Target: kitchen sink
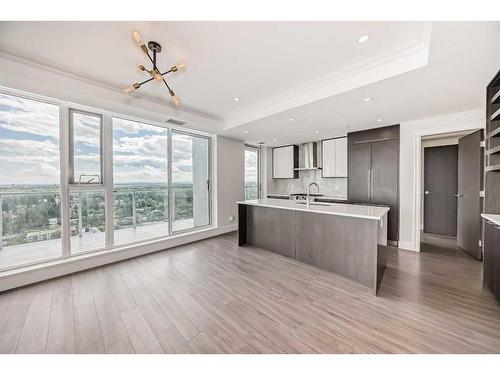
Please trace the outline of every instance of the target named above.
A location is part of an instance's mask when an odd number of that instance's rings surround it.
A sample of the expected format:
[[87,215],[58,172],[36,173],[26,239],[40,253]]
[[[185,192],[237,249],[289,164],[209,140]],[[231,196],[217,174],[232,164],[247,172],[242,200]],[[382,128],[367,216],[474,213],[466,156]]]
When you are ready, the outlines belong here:
[[[331,204],[315,202],[310,202],[309,205],[318,206],[331,206]],[[299,201],[295,203],[300,204],[306,205],[308,203],[303,201]]]

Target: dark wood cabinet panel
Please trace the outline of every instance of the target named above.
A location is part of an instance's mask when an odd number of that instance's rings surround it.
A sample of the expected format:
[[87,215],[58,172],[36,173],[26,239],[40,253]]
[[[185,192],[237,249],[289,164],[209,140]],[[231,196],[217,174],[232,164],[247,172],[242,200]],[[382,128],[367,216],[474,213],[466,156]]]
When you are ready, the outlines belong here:
[[483,275],[484,285],[488,288],[493,291],[494,287],[495,258],[495,253],[494,249],[495,243],[495,232],[496,228],[490,222],[485,222],[484,231],[484,273]]
[[348,167],[349,171],[348,173],[349,177],[348,184],[348,197],[349,201],[359,203],[371,203],[371,198],[370,194],[371,190],[371,143],[361,143],[359,144],[355,144],[349,145],[348,156]]
[[246,206],[246,239],[248,244],[258,247],[264,248],[274,252],[291,258],[295,258],[295,211],[264,207],[260,207]]
[[371,195],[372,199],[372,203],[388,205],[390,209],[388,217],[388,238],[394,241],[398,241],[399,215],[398,205],[399,195],[399,140],[390,140],[386,141],[376,142],[372,143],[372,190]]
[[348,134],[348,166],[349,170],[348,189],[348,202],[353,203],[385,205],[390,208],[388,216],[388,240],[394,242],[399,240],[399,125],[356,132]]
[[484,285],[494,293],[496,297],[500,300],[500,226],[491,223],[485,220],[484,231],[484,270],[483,277]]
[[[371,288],[376,288],[377,272],[377,231],[378,221],[331,215],[321,215],[303,212],[296,212],[296,259],[303,262],[328,270],[357,281]],[[383,269],[379,272],[383,275]],[[358,233],[363,233],[362,237]]]

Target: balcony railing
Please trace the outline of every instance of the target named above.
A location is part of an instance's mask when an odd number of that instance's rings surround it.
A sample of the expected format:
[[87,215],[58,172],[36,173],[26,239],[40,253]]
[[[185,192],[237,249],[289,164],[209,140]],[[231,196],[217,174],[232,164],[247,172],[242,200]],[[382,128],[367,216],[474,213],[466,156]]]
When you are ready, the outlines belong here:
[[244,186],[245,194],[245,199],[257,199],[258,197],[258,187],[255,185],[246,185]]
[[[0,192],[0,250],[7,246],[18,245],[61,238],[60,191],[48,190],[46,191],[6,191]],[[142,226],[161,223],[168,223],[169,212],[168,205],[168,188],[125,188],[113,188],[114,204],[114,230],[129,228],[135,229]],[[98,232],[104,229],[104,193],[100,191],[90,191],[86,192],[70,192],[70,225],[71,237],[77,236],[81,238],[86,231]],[[186,187],[182,188],[174,187],[172,203],[176,221],[191,220],[193,216],[192,199],[192,188]],[[100,209],[95,209],[90,213],[88,194],[95,196],[89,198],[96,200],[95,194],[100,195],[95,206]],[[180,225],[186,227],[185,223]]]

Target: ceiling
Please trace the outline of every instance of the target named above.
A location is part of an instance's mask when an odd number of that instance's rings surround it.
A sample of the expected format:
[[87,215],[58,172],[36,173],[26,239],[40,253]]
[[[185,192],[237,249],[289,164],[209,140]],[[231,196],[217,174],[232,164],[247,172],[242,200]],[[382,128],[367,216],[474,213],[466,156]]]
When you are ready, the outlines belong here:
[[[351,130],[380,126],[442,114],[480,108],[484,103],[484,88],[500,66],[500,23],[495,22],[138,22],[0,22],[0,51],[98,82],[117,90],[146,78],[135,66],[146,62],[144,56],[133,43],[130,34],[133,29],[139,31],[145,41],[155,40],[164,46],[157,65],[167,68],[179,62],[187,63],[188,70],[170,77],[169,82],[182,101],[181,111],[198,114],[219,124],[218,133],[253,142],[263,141],[269,144],[293,143],[345,134],[347,124]],[[165,103],[165,113],[171,111],[169,97],[163,85],[153,82],[139,89],[135,96]],[[372,37],[368,42],[360,44],[356,40],[365,33]],[[371,102],[362,102],[365,97],[372,97]]]

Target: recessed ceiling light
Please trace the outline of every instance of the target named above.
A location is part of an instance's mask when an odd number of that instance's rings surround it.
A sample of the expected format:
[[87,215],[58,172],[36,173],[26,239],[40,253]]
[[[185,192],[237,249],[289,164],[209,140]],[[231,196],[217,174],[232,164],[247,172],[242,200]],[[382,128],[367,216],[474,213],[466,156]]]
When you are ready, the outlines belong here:
[[377,122],[382,122],[383,120],[383,118],[379,118],[378,120],[377,118]]
[[248,134],[248,130],[244,130],[244,134]]
[[368,102],[372,100],[374,98],[370,97],[367,97],[363,99],[364,102]]
[[295,119],[293,118],[289,118],[289,122],[293,122]]
[[315,134],[319,134],[319,131],[317,130],[316,129]]
[[272,139],[274,140],[272,141],[276,143],[277,141],[277,139]]
[[367,42],[371,37],[369,34],[366,34],[359,36],[357,40],[359,44]]
[[239,97],[235,97],[232,99],[236,102],[239,102],[240,100],[240,98]]

